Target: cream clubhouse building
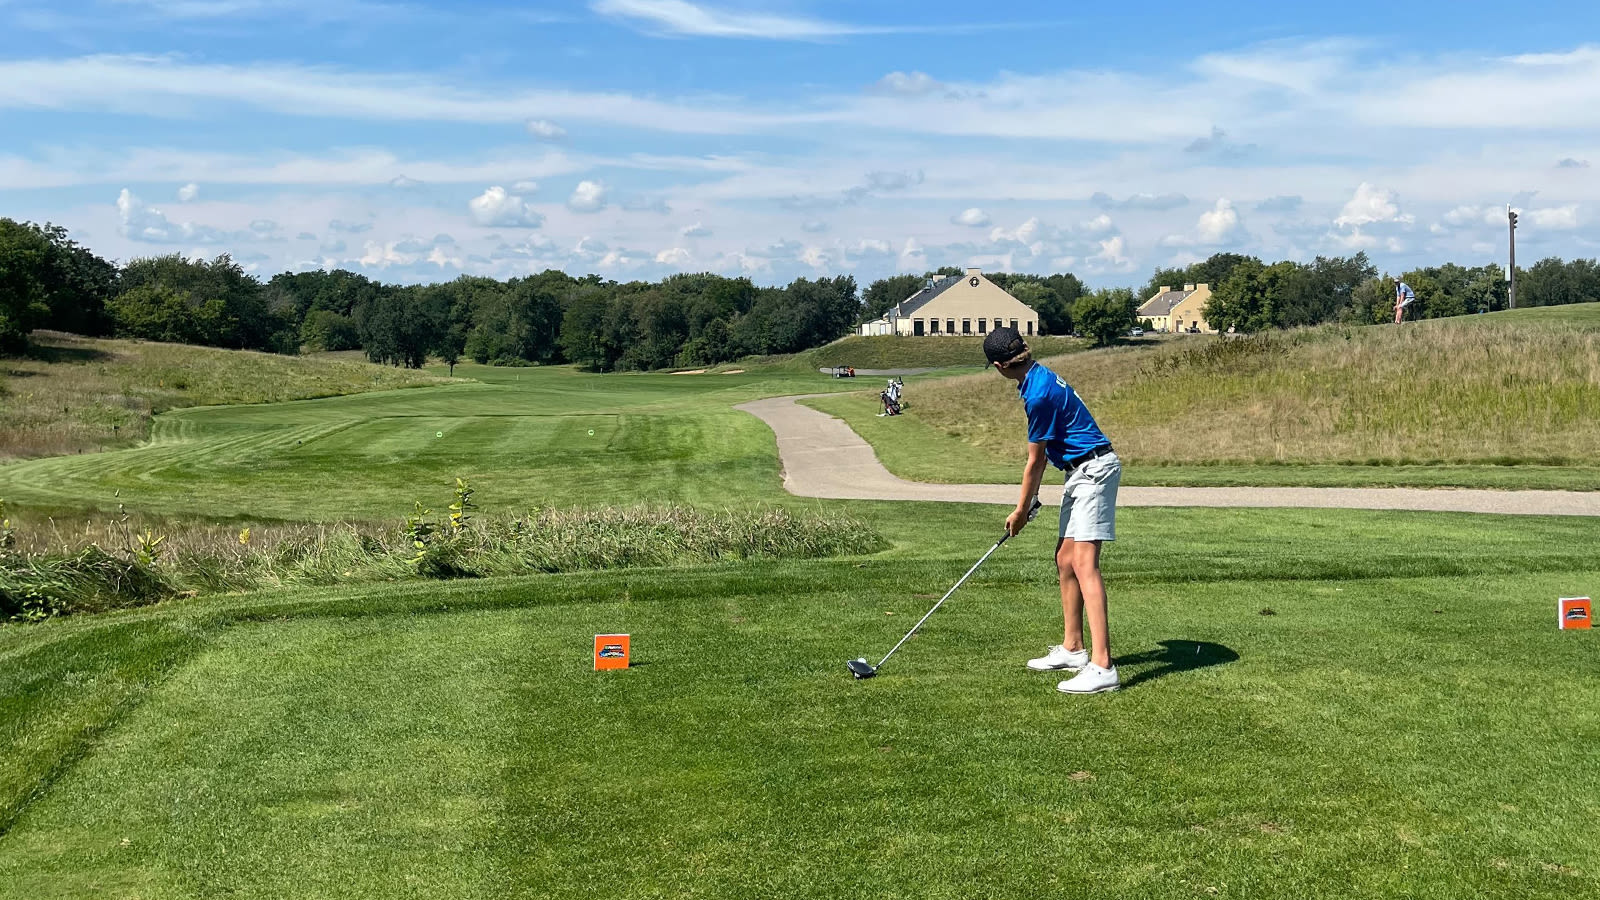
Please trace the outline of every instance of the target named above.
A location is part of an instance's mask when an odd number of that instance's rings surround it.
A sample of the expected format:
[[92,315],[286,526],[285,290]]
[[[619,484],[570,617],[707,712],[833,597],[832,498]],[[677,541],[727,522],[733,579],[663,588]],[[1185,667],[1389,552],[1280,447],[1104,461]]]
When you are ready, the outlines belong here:
[[916,336],[982,335],[1000,326],[1011,326],[1025,336],[1039,333],[1037,312],[982,276],[980,268],[966,269],[966,274],[933,279],[919,291],[892,307],[883,317],[862,324],[857,331],[861,336],[890,335]]

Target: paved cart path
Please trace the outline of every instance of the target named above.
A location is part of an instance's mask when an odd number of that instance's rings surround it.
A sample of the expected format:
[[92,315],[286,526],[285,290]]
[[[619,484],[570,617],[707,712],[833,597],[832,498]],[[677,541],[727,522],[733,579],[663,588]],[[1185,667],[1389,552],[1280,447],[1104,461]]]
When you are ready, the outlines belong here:
[[[775,432],[787,491],[798,496],[838,499],[903,500],[1014,504],[1018,498],[1016,485],[972,484],[936,484],[906,481],[890,473],[878,460],[871,446],[843,421],[795,402],[817,394],[755,400],[735,407],[761,418]],[[1600,493],[1538,490],[1510,491],[1463,489],[1252,487],[1122,487],[1118,494],[1118,506],[1276,507],[1382,509],[1508,514],[1600,516]],[[1041,501],[1060,504],[1062,486],[1048,484],[1041,492]]]

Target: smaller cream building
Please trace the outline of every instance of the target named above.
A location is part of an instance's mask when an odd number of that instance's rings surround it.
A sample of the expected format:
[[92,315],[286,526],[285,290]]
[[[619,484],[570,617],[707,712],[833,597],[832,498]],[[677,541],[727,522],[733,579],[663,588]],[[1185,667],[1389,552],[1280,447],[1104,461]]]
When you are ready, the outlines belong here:
[[1207,283],[1184,284],[1180,291],[1167,286],[1161,286],[1156,294],[1140,306],[1136,315],[1138,319],[1150,319],[1155,330],[1166,332],[1185,332],[1216,333],[1216,329],[1211,327],[1205,320],[1204,308],[1212,293]]
[[863,323],[857,333],[864,336],[895,334],[906,336],[983,335],[998,327],[1010,325],[1026,336],[1039,333],[1038,317],[1035,311],[984,277],[979,268],[967,268],[965,275],[936,278],[916,293],[897,304],[879,319]]

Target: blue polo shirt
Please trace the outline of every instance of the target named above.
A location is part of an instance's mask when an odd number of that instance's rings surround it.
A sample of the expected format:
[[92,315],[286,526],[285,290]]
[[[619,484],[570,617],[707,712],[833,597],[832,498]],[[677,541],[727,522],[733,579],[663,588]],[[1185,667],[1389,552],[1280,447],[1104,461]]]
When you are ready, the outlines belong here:
[[1028,442],[1045,444],[1047,457],[1057,468],[1065,469],[1066,461],[1110,443],[1076,393],[1061,377],[1041,364],[1035,363],[1019,384],[1018,390],[1028,417]]

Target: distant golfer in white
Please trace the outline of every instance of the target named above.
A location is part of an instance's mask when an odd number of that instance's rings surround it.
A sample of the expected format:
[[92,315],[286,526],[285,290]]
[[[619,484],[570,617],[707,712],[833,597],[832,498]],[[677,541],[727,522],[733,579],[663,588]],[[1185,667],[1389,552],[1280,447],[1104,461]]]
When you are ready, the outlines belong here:
[[[1078,674],[1056,686],[1062,693],[1087,694],[1118,690],[1121,681],[1110,655],[1107,596],[1098,562],[1103,542],[1115,539],[1114,514],[1121,473],[1120,459],[1075,391],[1058,375],[1032,359],[1031,350],[1015,328],[1002,327],[990,332],[983,345],[987,359],[1002,375],[1016,382],[1028,417],[1028,454],[1018,507],[1006,520],[1006,533],[1016,535],[1027,525],[1030,507],[1039,490],[1047,461],[1068,473],[1059,522],[1056,556],[1065,626],[1063,643],[1052,647],[1045,656],[1028,661],[1028,668],[1038,671],[1070,671]],[[1088,651],[1084,647],[1083,620],[1087,617],[1091,640]]]

